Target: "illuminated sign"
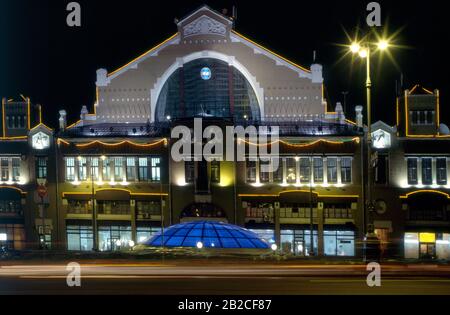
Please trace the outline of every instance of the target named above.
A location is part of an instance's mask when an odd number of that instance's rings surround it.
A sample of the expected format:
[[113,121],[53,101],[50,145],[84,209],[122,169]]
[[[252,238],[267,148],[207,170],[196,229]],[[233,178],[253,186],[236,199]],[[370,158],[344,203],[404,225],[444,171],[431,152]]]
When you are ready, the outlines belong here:
[[205,80],[209,80],[211,77],[211,70],[207,67],[205,67],[201,69],[200,74],[202,79]]
[[48,135],[42,132],[39,132],[32,136],[32,146],[33,148],[38,150],[47,149],[50,145],[50,140]]
[[420,233],[419,235],[419,239],[421,243],[435,243],[436,239],[435,238],[435,233]]
[[373,147],[377,149],[381,149],[390,148],[391,146],[391,135],[387,132],[383,130],[379,129],[373,132],[372,132],[371,136],[373,144]]

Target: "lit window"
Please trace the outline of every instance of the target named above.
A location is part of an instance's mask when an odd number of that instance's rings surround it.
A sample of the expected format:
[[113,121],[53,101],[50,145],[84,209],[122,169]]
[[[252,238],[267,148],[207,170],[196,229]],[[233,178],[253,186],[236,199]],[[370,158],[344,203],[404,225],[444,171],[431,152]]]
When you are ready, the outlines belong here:
[[139,179],[139,181],[148,181],[148,163],[147,158],[139,158],[138,161],[138,169],[139,175],[138,173]]
[[300,178],[301,182],[309,182],[310,180],[310,172],[311,174],[310,165],[310,159],[308,158],[301,158],[300,161]]
[[73,157],[67,157],[66,160],[66,180],[69,181],[74,181],[75,179],[75,158]]
[[126,161],[126,165],[127,181],[134,181],[136,178],[135,158],[133,157],[127,157]]
[[160,167],[160,159],[159,157],[157,158],[151,158],[151,180],[155,182],[155,181],[159,181],[161,180]]
[[408,158],[407,161],[407,168],[408,184],[410,185],[414,185],[418,183],[418,177],[417,162],[417,158]]
[[247,182],[252,183],[256,182],[256,161],[248,160],[246,162],[246,172]]
[[18,182],[20,179],[20,166],[21,162],[20,158],[12,158],[12,179],[14,182]]
[[91,170],[90,168],[91,173],[90,175],[92,180],[98,180],[99,178],[99,158],[97,157],[92,157],[91,160]]
[[341,159],[341,182],[344,183],[351,183],[352,179],[352,171],[351,173],[352,167],[352,159],[348,157],[345,157]]
[[336,183],[337,181],[337,158],[328,158],[327,161],[327,177],[328,183]]
[[267,172],[268,168],[269,170],[270,161],[271,160],[261,160],[259,164],[260,164],[260,170],[259,168],[260,173],[259,178],[260,176],[260,182],[265,183],[265,182],[269,182],[270,178],[269,174],[271,173]]
[[279,166],[275,169],[273,171],[273,182],[282,182],[283,180],[283,160],[280,158],[279,157],[277,162],[274,158],[272,161],[272,165],[274,169],[275,167],[275,166]]
[[440,185],[446,185],[447,183],[447,162],[446,158],[437,158],[436,161],[436,170],[437,184]]
[[8,158],[1,158],[1,180],[4,181],[8,181],[9,179],[9,167],[8,162],[9,164]]
[[323,182],[323,159],[321,158],[315,158],[313,159],[314,173],[314,182]]
[[185,161],[185,182],[187,183],[191,183],[194,181],[195,175],[195,162],[193,161]]
[[86,157],[80,157],[82,158],[78,159],[79,165],[78,169],[79,171],[78,175],[80,181],[84,181],[87,180],[87,161]]
[[432,183],[432,159],[430,158],[423,158],[422,161],[422,184],[427,185],[433,184]]
[[295,158],[287,158],[286,161],[286,179],[287,183],[295,183],[296,181],[297,176],[296,173],[297,169],[296,162]]
[[114,180],[117,181],[122,181],[123,177],[123,158],[121,157],[115,157],[114,160]]
[[213,160],[215,161],[211,161],[211,182],[219,183],[220,181],[220,161]]
[[45,179],[47,176],[47,158],[45,157],[38,157],[36,161],[36,177],[39,179]]
[[102,171],[102,179],[107,181],[110,180],[111,168],[111,160],[110,158],[106,158],[103,160]]

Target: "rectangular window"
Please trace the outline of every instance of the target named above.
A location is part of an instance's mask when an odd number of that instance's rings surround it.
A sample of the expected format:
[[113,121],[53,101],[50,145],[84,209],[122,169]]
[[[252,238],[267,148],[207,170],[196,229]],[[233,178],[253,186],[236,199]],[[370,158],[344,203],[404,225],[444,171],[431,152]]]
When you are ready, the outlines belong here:
[[323,159],[321,158],[315,158],[313,159],[314,173],[314,182],[323,182]]
[[337,158],[327,158],[327,179],[328,183],[336,183],[337,181]]
[[102,179],[105,181],[109,181],[111,178],[111,158],[107,158],[109,157],[103,159],[102,168]]
[[408,158],[407,161],[407,168],[408,184],[410,185],[414,185],[418,183],[418,175],[417,162],[417,158]]
[[1,180],[5,182],[8,181],[9,181],[9,164],[8,158],[1,158]]
[[246,170],[247,182],[252,183],[256,182],[256,161],[248,160],[246,162]]
[[446,185],[447,183],[447,162],[446,158],[437,158],[436,161],[436,176],[437,184],[440,185]]
[[348,157],[345,157],[341,159],[341,182],[344,183],[351,183],[352,181],[352,159]]
[[78,177],[80,181],[84,181],[87,180],[87,161],[86,157],[80,157],[82,158],[78,158]]
[[185,182],[188,183],[193,183],[195,178],[195,162],[193,161],[186,161],[184,162],[185,170]]
[[92,157],[90,161],[90,175],[92,180],[98,180],[99,178],[99,158],[97,157]]
[[[278,158],[276,162],[274,158],[272,161],[273,171],[273,182],[282,182],[283,180],[283,159],[279,158]],[[278,166],[276,170],[275,167],[275,166]]]
[[75,158],[73,157],[67,157],[66,160],[66,180],[69,181],[74,181],[75,179]]
[[259,164],[260,164],[259,172],[260,181],[261,183],[265,183],[270,181],[270,172],[267,171],[270,169],[271,161],[269,160],[263,159],[265,160],[260,160]]
[[148,181],[149,177],[148,176],[148,159],[146,158],[139,158],[138,161],[138,171],[139,181]]
[[289,183],[294,183],[296,182],[297,174],[296,175],[297,169],[296,162],[295,158],[287,158],[286,161],[286,182]]
[[387,184],[388,172],[388,160],[386,155],[383,155],[379,154],[376,162],[375,171],[375,179],[374,179],[376,184]]
[[117,181],[122,181],[123,179],[123,158],[121,157],[115,157],[114,160],[114,180]]
[[12,179],[15,183],[16,182],[20,181],[20,169],[21,159],[19,158],[12,158]]
[[88,251],[92,250],[93,246],[93,235],[91,226],[67,226],[67,249],[69,250],[84,251]]
[[36,164],[36,177],[40,179],[44,179],[47,178],[47,158],[45,157],[37,157]]
[[422,184],[427,185],[433,184],[432,183],[432,159],[430,158],[422,158]]
[[300,181],[303,182],[309,182],[310,180],[310,172],[311,174],[310,165],[310,159],[308,158],[301,158],[300,161]]
[[133,157],[127,157],[126,160],[126,173],[127,181],[135,181],[136,177],[136,169],[135,158]]
[[214,161],[216,160],[212,161],[211,162],[211,182],[218,183],[220,182],[220,161]]
[[154,182],[160,181],[161,179],[160,159],[159,157],[157,158],[151,158],[151,176],[152,176],[151,180]]

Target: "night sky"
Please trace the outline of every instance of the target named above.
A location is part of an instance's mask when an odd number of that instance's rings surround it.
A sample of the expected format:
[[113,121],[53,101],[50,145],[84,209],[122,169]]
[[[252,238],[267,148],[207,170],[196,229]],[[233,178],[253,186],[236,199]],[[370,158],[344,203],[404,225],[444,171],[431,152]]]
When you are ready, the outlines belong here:
[[[355,60],[353,68],[351,55],[341,60],[346,50],[338,45],[348,43],[344,29],[352,35],[357,25],[364,26],[367,1],[284,1],[280,0],[267,2],[246,0],[232,1],[142,1],[137,0],[115,1],[98,0],[78,1],[82,7],[82,28],[71,28],[66,25],[66,6],[70,0],[0,0],[0,97],[18,98],[20,93],[31,97],[33,103],[41,103],[44,108],[44,120],[53,127],[57,124],[58,110],[64,108],[69,112],[69,120],[77,120],[82,104],[92,108],[95,94],[95,70],[102,67],[112,71],[165,39],[177,31],[173,18],[181,18],[205,3],[219,11],[226,7],[230,15],[233,4],[237,7],[238,18],[235,29],[242,34],[295,62],[307,67],[312,63],[313,50],[317,51],[318,62],[324,64],[324,75],[328,99],[334,104],[343,99],[341,91],[349,91],[347,98],[347,117],[354,118],[354,105],[365,104],[365,71],[360,60]],[[404,87],[408,88],[418,83],[429,89],[439,88],[441,92],[442,121],[450,125],[450,112],[448,104],[450,99],[449,76],[450,65],[447,45],[450,38],[448,14],[441,1],[381,1],[383,26],[379,31],[387,30],[391,34],[401,30],[394,40],[397,46],[391,50],[397,65],[386,58],[373,57],[373,121],[381,119],[390,124],[395,124],[395,85],[403,72]]]

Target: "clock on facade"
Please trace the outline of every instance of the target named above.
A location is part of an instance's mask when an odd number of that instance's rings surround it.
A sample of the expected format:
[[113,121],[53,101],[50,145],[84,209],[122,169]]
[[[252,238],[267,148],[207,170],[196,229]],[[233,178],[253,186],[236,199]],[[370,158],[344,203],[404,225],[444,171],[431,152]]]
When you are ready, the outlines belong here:
[[48,148],[50,146],[50,142],[49,135],[46,134],[42,132],[39,132],[32,136],[32,147],[35,149],[40,150]]
[[206,67],[204,67],[203,69],[202,67],[200,74],[202,79],[205,80],[209,80],[211,77],[211,72],[210,68]]

